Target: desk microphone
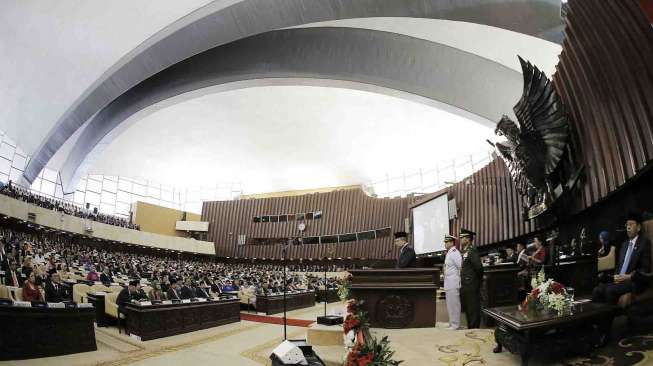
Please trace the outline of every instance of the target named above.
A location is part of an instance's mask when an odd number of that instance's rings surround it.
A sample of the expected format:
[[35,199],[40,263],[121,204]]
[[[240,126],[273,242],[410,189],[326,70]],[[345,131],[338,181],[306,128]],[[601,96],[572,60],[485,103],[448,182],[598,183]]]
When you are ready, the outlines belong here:
[[378,259],[374,262],[370,266],[369,268],[373,268],[379,261],[386,259],[389,254],[392,253],[393,250],[395,250],[395,248],[391,248],[381,257],[383,258]]

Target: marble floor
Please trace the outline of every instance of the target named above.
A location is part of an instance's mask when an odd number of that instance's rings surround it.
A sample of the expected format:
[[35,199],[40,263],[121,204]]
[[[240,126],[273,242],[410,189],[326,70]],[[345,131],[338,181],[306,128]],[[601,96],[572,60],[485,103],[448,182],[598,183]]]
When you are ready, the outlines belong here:
[[[279,325],[242,321],[218,327],[170,337],[143,342],[119,333],[115,327],[96,328],[97,351],[72,355],[19,361],[0,362],[0,366],[120,366],[125,365],[138,366],[189,365],[195,366],[232,365],[254,366],[269,365],[271,351],[283,340],[283,326]],[[404,361],[403,365],[444,365],[448,366],[479,365],[520,365],[520,357],[507,353],[493,354],[494,338],[492,329],[450,331],[446,329],[446,309],[443,301],[438,301],[437,326],[433,328],[398,330],[372,329],[373,334],[379,336],[388,335],[396,355],[395,359]],[[618,339],[615,344],[620,345],[640,342],[645,349],[629,359],[627,350],[615,346],[588,358],[576,358],[558,362],[534,359],[530,365],[554,365],[579,366],[602,365],[653,365],[653,351],[648,350],[648,343],[653,337],[644,335],[641,340],[634,339],[626,342]],[[317,347],[314,351],[330,366],[341,365],[344,355],[344,348],[340,346]],[[288,318],[313,320],[325,310],[321,303],[314,307],[288,312]],[[288,327],[288,339],[306,339],[307,327]],[[344,309],[341,303],[333,303],[326,308],[329,313]]]

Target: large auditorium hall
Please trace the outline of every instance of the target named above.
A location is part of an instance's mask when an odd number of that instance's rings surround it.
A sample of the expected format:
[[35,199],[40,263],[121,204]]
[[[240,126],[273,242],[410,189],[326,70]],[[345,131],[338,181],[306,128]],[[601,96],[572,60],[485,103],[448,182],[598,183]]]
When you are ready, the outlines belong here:
[[1,0],[0,11],[0,366],[278,366],[285,365],[338,366],[529,366],[653,366],[653,0],[56,0]]

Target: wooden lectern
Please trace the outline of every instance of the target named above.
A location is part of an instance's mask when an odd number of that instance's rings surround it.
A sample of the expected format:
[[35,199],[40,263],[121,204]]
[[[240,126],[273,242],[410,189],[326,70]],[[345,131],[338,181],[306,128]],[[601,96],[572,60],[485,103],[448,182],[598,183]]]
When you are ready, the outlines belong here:
[[439,276],[439,270],[434,268],[409,268],[407,269],[382,269],[350,270],[352,277],[352,284],[351,289],[353,298],[364,301],[363,307],[368,314],[371,327],[386,328],[410,328],[435,327],[436,321],[436,293]]

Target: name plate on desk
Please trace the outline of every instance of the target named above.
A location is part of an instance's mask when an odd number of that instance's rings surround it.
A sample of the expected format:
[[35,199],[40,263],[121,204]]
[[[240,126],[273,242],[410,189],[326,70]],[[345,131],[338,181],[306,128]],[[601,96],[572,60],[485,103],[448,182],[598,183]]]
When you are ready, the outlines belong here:
[[189,299],[182,299],[181,302],[184,303],[191,303],[191,300]]
[[165,305],[168,305],[173,303],[172,300],[163,300],[161,303]]
[[145,306],[151,306],[152,304],[152,302],[148,301],[143,301],[138,303],[140,304],[138,305]]
[[61,302],[57,303],[54,303],[48,302],[47,305],[48,308],[65,308],[65,304]]
[[89,303],[78,303],[77,306],[79,308],[92,308],[93,306],[93,304]]
[[204,298],[197,298],[197,301],[200,302],[205,302],[208,300]]
[[14,301],[13,304],[14,306],[19,307],[32,307],[31,302],[21,301]]

